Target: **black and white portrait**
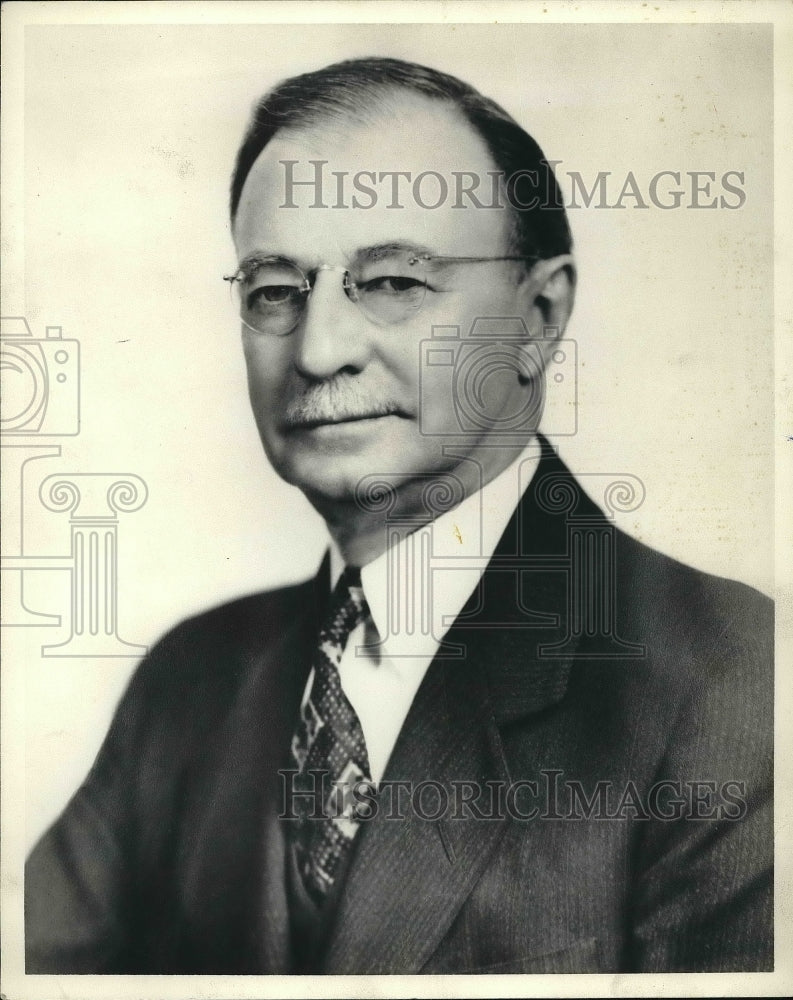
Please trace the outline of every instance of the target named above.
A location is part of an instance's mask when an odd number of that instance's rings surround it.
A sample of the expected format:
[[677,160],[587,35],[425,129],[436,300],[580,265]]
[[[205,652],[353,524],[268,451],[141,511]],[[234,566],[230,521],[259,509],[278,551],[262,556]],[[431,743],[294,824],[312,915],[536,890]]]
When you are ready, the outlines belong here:
[[[7,168],[8,256],[2,309],[4,518],[3,583],[6,827],[14,829],[6,865],[14,973],[32,998],[57,975],[66,994],[111,995],[108,977],[215,977],[521,975],[528,992],[547,974],[731,973],[731,990],[783,969],[774,919],[775,548],[786,538],[774,468],[786,431],[775,424],[774,173],[775,21],[745,16],[602,23],[526,14],[450,20],[430,4],[425,23],[354,23],[307,5],[282,18],[274,5],[184,5],[192,17],[125,19],[102,3],[74,18],[47,6],[12,21],[19,62],[8,71],[20,162]],[[292,980],[252,979],[216,996],[260,995]]]

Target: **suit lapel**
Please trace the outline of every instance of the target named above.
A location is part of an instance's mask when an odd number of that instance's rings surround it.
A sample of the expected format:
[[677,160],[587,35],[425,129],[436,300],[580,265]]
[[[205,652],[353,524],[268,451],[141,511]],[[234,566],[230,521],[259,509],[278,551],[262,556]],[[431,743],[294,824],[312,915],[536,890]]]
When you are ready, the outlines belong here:
[[[538,472],[504,534],[478,588],[447,635],[448,642],[462,645],[466,651],[460,660],[434,659],[419,689],[386,770],[377,817],[363,825],[340,903],[323,970],[328,973],[418,973],[437,947],[478,880],[506,830],[507,821],[478,819],[465,809],[463,818],[450,818],[454,810],[453,790],[463,782],[508,784],[511,779],[498,727],[529,717],[560,700],[565,693],[576,644],[568,643],[565,655],[546,656],[542,647],[557,645],[568,636],[567,579],[559,557],[567,548],[566,522],[538,506],[534,489],[544,475],[570,475],[546,444]],[[396,808],[396,781],[409,782],[414,792],[419,782],[438,782],[449,795],[449,809],[437,821],[421,817],[411,805],[409,790],[404,792],[401,811]],[[426,813],[440,812],[438,794],[427,785],[420,809]]]
[[278,642],[263,641],[256,625],[241,645],[239,655],[246,660],[244,680],[234,704],[218,734],[201,775],[190,795],[197,800],[181,873],[181,894],[191,930],[189,945],[192,963],[199,962],[204,972],[289,972],[288,911],[285,882],[285,852],[282,825],[277,819],[279,808],[278,768],[291,766],[288,756],[291,734],[308,671],[316,624],[314,618],[317,602],[312,583],[299,590],[303,597],[276,610]]
[[[411,806],[411,790],[404,791],[400,804],[394,784],[380,790],[378,815],[360,830],[356,854],[343,892],[323,971],[329,973],[417,973],[455,916],[504,831],[502,823],[423,819]],[[457,666],[436,660],[431,666],[416,697],[385,774],[384,782],[410,781],[413,791],[422,782],[437,782],[448,790],[454,781],[499,781],[506,775],[500,741],[483,687],[481,673],[465,660]],[[428,785],[418,810],[428,817],[438,809],[438,799]]]

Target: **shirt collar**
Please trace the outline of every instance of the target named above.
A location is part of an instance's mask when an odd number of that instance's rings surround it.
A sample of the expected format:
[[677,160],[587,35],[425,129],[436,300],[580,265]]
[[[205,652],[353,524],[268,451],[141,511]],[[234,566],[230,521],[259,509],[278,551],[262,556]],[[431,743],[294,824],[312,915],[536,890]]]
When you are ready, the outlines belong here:
[[[534,437],[517,458],[484,487],[418,530],[408,535],[361,570],[362,585],[374,624],[384,641],[387,655],[410,658],[434,656],[439,644],[477,585],[539,463],[541,448]],[[330,552],[331,585],[335,585],[344,567],[344,561],[336,544],[331,539]],[[415,584],[423,580],[425,586]]]

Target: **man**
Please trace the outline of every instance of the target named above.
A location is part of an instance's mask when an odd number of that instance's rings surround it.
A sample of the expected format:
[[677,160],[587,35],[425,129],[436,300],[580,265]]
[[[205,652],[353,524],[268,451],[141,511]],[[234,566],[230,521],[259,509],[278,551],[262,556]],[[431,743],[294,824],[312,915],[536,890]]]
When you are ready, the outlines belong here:
[[771,683],[772,618],[769,600],[739,584],[707,576],[654,552],[617,531],[538,433],[546,369],[566,357],[558,341],[572,309],[575,278],[570,235],[553,174],[536,144],[503,110],[455,78],[391,59],[346,62],[285,82],[259,102],[239,154],[232,184],[232,225],[239,267],[228,279],[238,294],[252,408],[268,458],[282,477],[300,488],[328,523],[332,550],[315,581],[234,602],[179,625],[140,665],[87,781],[29,858],[26,894],[27,972],[300,973],[751,971],[772,968]]

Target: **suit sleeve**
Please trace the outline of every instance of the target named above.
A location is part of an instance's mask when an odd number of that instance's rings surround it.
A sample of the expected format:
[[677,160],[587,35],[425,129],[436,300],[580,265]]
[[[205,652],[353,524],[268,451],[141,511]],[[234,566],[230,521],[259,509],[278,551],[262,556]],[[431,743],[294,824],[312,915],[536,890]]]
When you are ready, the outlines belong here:
[[142,753],[142,735],[146,729],[146,677],[161,655],[155,651],[137,670],[117,710],[111,726],[90,773],[58,819],[35,846],[27,862],[25,872],[25,948],[27,973],[107,973],[129,968],[130,929],[134,921],[137,818],[135,804],[139,779],[133,770]]
[[682,817],[648,823],[639,852],[638,885],[633,914],[633,971],[769,971],[773,969],[773,657],[773,621],[766,603],[760,618],[741,630],[742,638],[723,636],[705,668],[696,675],[686,696],[655,783],[681,789],[685,804]]

